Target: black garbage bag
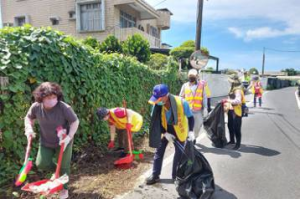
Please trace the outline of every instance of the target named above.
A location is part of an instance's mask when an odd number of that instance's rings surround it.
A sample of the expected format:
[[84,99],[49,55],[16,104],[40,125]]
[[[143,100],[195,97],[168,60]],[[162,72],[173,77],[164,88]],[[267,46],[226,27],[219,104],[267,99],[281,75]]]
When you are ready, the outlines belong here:
[[213,147],[214,146],[218,148],[223,148],[227,143],[225,125],[224,114],[224,110],[223,105],[221,102],[216,105],[216,106],[209,114],[206,118],[204,118],[203,124],[205,131],[206,131],[209,138],[213,143]]
[[213,193],[215,189],[214,179],[212,170],[209,163],[203,155],[196,149],[194,145],[191,141],[187,141],[184,149],[184,153],[178,165],[177,169],[177,173],[175,183],[176,189],[181,198],[188,199],[209,199]]

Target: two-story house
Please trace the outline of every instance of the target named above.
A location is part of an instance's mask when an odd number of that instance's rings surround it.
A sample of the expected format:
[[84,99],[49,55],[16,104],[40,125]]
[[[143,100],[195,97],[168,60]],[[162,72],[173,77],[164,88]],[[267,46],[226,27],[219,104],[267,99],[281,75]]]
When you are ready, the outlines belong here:
[[21,26],[25,23],[29,23],[35,27],[47,26],[51,26],[56,29],[79,38],[83,38],[90,36],[97,38],[99,41],[103,41],[110,34],[115,35],[118,39],[122,41],[126,40],[128,36],[138,33],[145,37],[149,42],[151,48],[161,48],[161,32],[170,28],[170,20],[172,13],[167,9],[160,9],[156,10],[143,0],[2,0],[2,16],[3,26]]

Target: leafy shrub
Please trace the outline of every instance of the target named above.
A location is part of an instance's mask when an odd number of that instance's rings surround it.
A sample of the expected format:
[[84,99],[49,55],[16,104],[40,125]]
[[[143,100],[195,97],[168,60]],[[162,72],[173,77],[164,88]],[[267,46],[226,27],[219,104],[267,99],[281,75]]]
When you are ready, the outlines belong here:
[[122,47],[119,41],[115,36],[111,35],[109,35],[100,45],[100,49],[99,47],[100,52],[115,53],[113,52],[120,53],[122,52]]
[[[87,144],[93,143],[102,148],[108,140],[108,129],[106,123],[98,121],[94,111],[99,106],[112,107],[122,106],[122,99],[126,100],[129,107],[144,115],[145,126],[149,126],[149,106],[147,102],[152,93],[152,89],[155,84],[162,83],[168,84],[172,93],[178,93],[182,82],[178,80],[178,74],[172,70],[156,72],[148,69],[146,65],[140,63],[134,58],[116,54],[103,55],[83,45],[72,37],[50,29],[38,29],[28,26],[22,27],[0,29],[0,77],[9,77],[9,85],[0,87],[0,136],[0,187],[15,177],[22,164],[26,142],[24,131],[23,119],[33,101],[32,92],[39,84],[45,81],[57,82],[61,85],[64,93],[64,101],[72,106],[80,120],[80,126],[75,138],[74,151],[79,150]],[[37,153],[37,137],[33,147],[32,158]],[[174,63],[170,62],[172,69]]]
[[83,44],[87,45],[93,48],[93,49],[97,49],[95,50],[99,49],[100,45],[99,41],[95,38],[89,36],[88,38],[87,36],[87,38],[83,40]]
[[147,63],[148,67],[155,70],[163,70],[167,68],[168,60],[168,56],[158,53],[154,53],[156,54],[151,54],[150,59]]
[[135,34],[135,35],[128,37],[128,38],[123,44],[123,52],[128,55],[134,56],[138,59],[137,60],[143,63],[147,63],[145,62],[149,61],[151,52],[150,51],[150,46],[148,41],[140,35],[139,34]]

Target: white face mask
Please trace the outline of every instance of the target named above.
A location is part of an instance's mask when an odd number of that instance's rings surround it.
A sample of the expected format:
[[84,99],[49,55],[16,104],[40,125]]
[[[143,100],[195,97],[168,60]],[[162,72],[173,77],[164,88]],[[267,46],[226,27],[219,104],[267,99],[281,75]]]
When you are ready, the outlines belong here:
[[47,108],[53,108],[57,103],[58,102],[57,98],[52,98],[54,99],[44,99],[43,101],[43,105]]

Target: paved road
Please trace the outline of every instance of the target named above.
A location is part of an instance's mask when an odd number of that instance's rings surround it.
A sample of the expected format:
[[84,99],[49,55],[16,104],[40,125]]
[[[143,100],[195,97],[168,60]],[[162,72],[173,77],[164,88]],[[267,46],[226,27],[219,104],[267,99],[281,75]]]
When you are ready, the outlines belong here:
[[[300,199],[300,111],[296,102],[295,93],[296,88],[287,88],[282,90],[270,91],[264,95],[263,104],[263,108],[254,108],[250,103],[250,109],[251,113],[248,118],[243,118],[242,137],[242,146],[239,151],[231,151],[231,146],[224,149],[217,149],[212,147],[210,142],[203,134],[198,142],[198,146],[210,163],[213,169],[217,188],[212,198],[219,199]],[[172,159],[167,157],[161,178],[162,182],[152,186],[147,186],[142,183],[134,190],[121,198],[126,199],[134,198],[141,199],[173,199],[178,197],[174,184],[170,181],[171,175],[171,167]],[[171,146],[169,150],[174,150]]]

